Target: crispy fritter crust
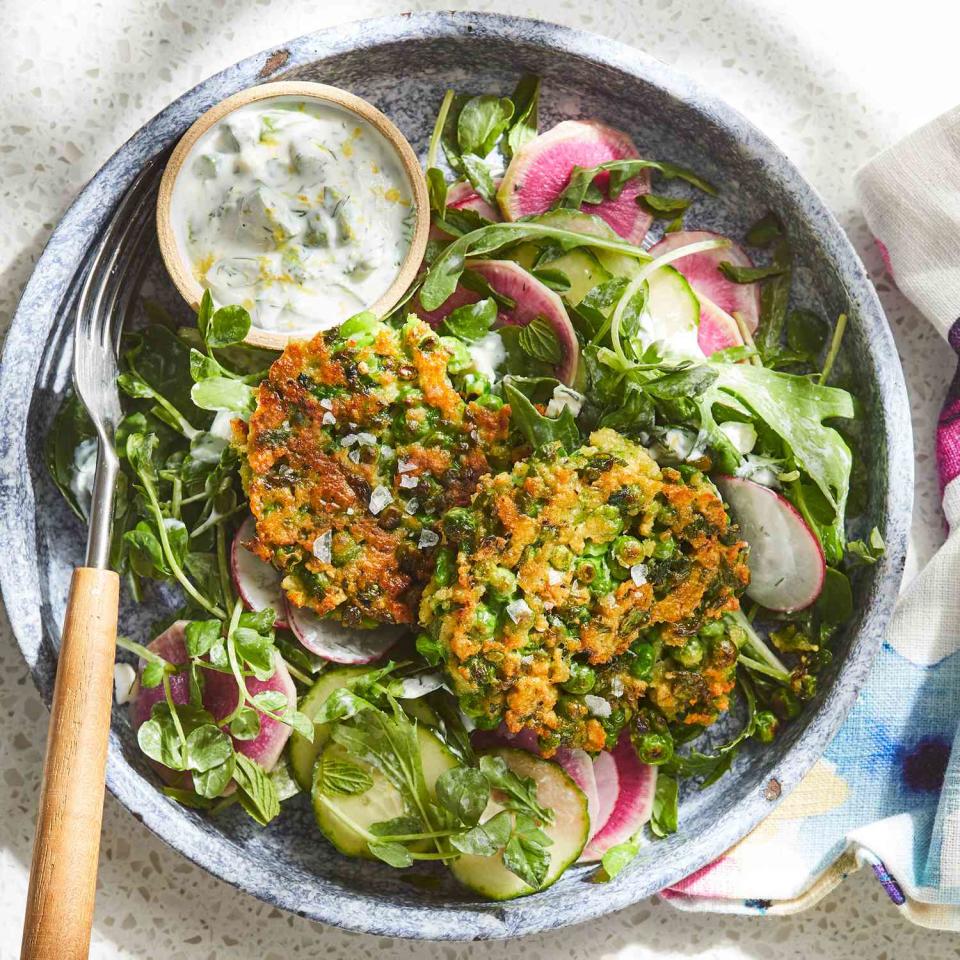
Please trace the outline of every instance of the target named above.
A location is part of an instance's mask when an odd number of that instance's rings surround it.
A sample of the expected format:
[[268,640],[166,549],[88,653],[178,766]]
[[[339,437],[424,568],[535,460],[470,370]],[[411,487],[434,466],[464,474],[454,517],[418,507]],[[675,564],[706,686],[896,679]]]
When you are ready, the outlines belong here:
[[382,325],[374,338],[342,340],[336,330],[319,334],[311,341],[292,341],[259,386],[256,411],[250,419],[243,444],[246,457],[244,480],[258,534],[249,547],[285,574],[283,586],[290,601],[353,626],[415,622],[421,588],[432,572],[434,547],[424,545],[447,507],[468,503],[480,476],[509,462],[505,444],[510,408],[491,410],[475,402],[467,403],[452,387],[445,370],[449,354],[429,326],[413,317],[399,330]]
[[[502,717],[509,730],[534,729],[543,744],[580,746],[595,752],[607,746],[607,725],[591,713],[582,698],[564,697],[560,686],[570,678],[572,657],[593,667],[599,679],[595,690],[616,708],[632,710],[645,695],[672,720],[689,714],[690,722],[709,724],[728,706],[727,695],[733,685],[732,664],[709,655],[697,671],[671,671],[660,664],[650,679],[635,679],[621,658],[635,642],[655,635],[665,651],[682,645],[704,625],[738,608],[738,596],[748,582],[745,548],[712,485],[700,473],[685,481],[677,470],[660,469],[645,449],[606,428],[592,434],[589,445],[568,456],[547,451],[515,465],[511,472],[483,478],[472,506],[478,530],[472,549],[458,551],[455,578],[447,586],[429,585],[421,606],[421,622],[433,627],[457,693],[493,721]],[[642,540],[649,555],[632,577],[623,570],[600,594],[578,579],[578,562],[604,553],[604,547],[623,533]],[[499,615],[492,637],[478,630],[477,610],[490,603],[490,571],[499,567],[512,571],[530,614]],[[676,544],[674,555],[660,560],[650,554],[657,544],[672,537]],[[558,548],[565,560],[557,570]]]

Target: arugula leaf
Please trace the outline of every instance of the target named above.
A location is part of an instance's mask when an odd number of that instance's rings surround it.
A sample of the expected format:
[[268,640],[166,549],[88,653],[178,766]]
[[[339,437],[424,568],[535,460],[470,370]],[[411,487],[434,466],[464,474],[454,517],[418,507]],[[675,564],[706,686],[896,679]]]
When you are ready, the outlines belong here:
[[79,399],[71,391],[56,414],[44,441],[44,457],[47,468],[57,487],[73,511],[82,519],[86,519],[87,504],[81,504],[74,492],[79,473],[78,456],[86,444],[88,455],[95,455],[96,435],[92,422]]
[[[574,167],[567,185],[554,204],[554,208],[562,207],[579,208],[585,203],[594,204],[602,202],[606,198],[617,199],[628,181],[637,177],[647,170],[657,171],[667,179],[680,179],[710,195],[716,195],[716,189],[693,172],[674,164],[641,159],[624,159],[606,162],[590,168]],[[597,186],[596,179],[604,173],[609,174],[606,194]]]
[[461,158],[464,171],[469,181],[485,201],[492,204],[496,203],[495,188],[492,174],[489,167],[485,161],[472,153],[464,153]]
[[501,98],[487,94],[470,98],[461,108],[457,121],[457,136],[459,148],[462,156],[472,154],[480,158],[486,157],[493,149],[498,139],[510,123],[514,112],[514,103],[508,98]]
[[514,106],[513,121],[503,142],[505,155],[509,158],[538,135],[538,112],[541,80],[535,75],[526,74],[519,80],[511,97]]
[[581,442],[581,435],[570,409],[565,407],[557,418],[549,418],[540,413],[521,391],[512,384],[510,376],[503,379],[503,389],[511,410],[511,424],[522,433],[533,448],[537,449],[545,444],[557,441],[569,452],[577,448]]
[[662,838],[676,832],[678,823],[678,781],[661,769],[658,774],[649,826],[654,836]]
[[441,217],[445,214],[448,188],[444,172],[435,167],[429,167],[426,171],[426,176],[431,212],[436,216]]
[[191,398],[194,405],[202,409],[216,411],[225,410],[242,414],[251,414],[256,407],[255,392],[253,388],[239,380],[218,376],[196,382],[191,389]]
[[223,347],[242,342],[249,332],[251,325],[251,319],[249,313],[242,305],[229,305],[220,308],[215,311],[210,319],[205,338],[207,345],[214,348]]
[[642,831],[621,843],[610,847],[602,856],[601,863],[605,880],[612,880],[627,866],[634,860],[639,852],[642,838]]
[[877,528],[873,527],[866,540],[855,540],[848,543],[846,548],[848,555],[858,563],[864,565],[874,565],[880,560],[885,551],[885,544],[882,536]]
[[678,215],[682,215],[692,205],[692,200],[688,198],[651,194],[641,194],[636,199],[638,204],[642,206],[657,218],[672,218]]
[[570,290],[571,286],[571,281],[566,273],[558,269],[553,269],[548,268],[534,268],[531,272],[533,276],[546,286],[552,290],[559,293],[564,293]]
[[788,267],[781,263],[774,263],[770,265],[757,267],[736,265],[728,261],[721,261],[718,266],[721,273],[728,279],[737,284],[748,284],[782,275]]
[[784,326],[787,318],[792,278],[792,254],[788,240],[782,232],[778,222],[776,228],[778,232],[774,238],[772,227],[767,229],[771,236],[772,247],[772,264],[781,269],[780,273],[769,278],[761,288],[761,309],[759,326],[754,336],[754,342],[763,361],[768,364],[774,362],[780,350]]
[[470,256],[481,257],[505,246],[527,239],[547,239],[556,241],[565,252],[578,247],[595,247],[625,254],[646,263],[650,256],[641,248],[617,239],[580,233],[553,226],[548,222],[542,223],[536,218],[527,221],[491,224],[458,238],[444,249],[430,267],[420,292],[420,301],[426,310],[434,310],[441,306],[454,291],[465,268],[465,259]]
[[279,815],[280,807],[276,787],[265,771],[259,764],[242,754],[235,754],[236,765],[233,776],[238,788],[237,796],[239,801],[248,814],[257,822],[265,826]]
[[353,796],[363,794],[373,787],[373,779],[369,771],[354,763],[321,755],[314,769],[314,787],[326,796]]
[[813,383],[809,379],[746,364],[714,364],[718,374],[714,397],[723,403],[723,395],[731,395],[744,403],[776,434],[782,439],[800,467],[807,473],[837,514],[842,516],[848,492],[852,459],[849,448],[837,431],[824,425],[824,421],[833,418],[851,418],[855,415],[852,398],[846,391]]
[[374,842],[370,841],[367,845],[369,851],[372,855],[393,867],[400,869],[413,865],[413,858],[409,850],[400,843],[394,843]]
[[498,311],[496,302],[491,298],[487,298],[474,303],[466,304],[451,311],[440,325],[440,334],[456,337],[465,342],[474,342],[481,339],[488,333],[497,319]]
[[821,593],[816,602],[815,609],[822,622],[830,626],[840,625],[850,619],[853,615],[854,607],[852,591],[849,579],[843,572],[829,566],[825,573],[825,577]]

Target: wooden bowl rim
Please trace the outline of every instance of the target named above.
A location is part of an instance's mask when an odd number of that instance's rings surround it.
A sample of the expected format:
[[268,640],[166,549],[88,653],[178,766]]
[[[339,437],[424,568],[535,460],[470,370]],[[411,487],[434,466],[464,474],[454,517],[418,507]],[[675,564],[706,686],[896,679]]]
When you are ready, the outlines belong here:
[[[167,270],[178,290],[193,310],[197,310],[204,291],[181,255],[173,225],[171,210],[174,187],[185,162],[196,143],[212,126],[237,109],[257,101],[293,96],[330,103],[358,116],[376,129],[395,151],[411,187],[416,215],[416,222],[407,254],[394,280],[382,296],[367,308],[382,317],[398,302],[414,279],[425,254],[430,223],[429,204],[425,175],[412,146],[392,121],[367,100],[335,86],[307,81],[275,81],[247,88],[217,103],[199,116],[180,139],[167,162],[158,190],[156,223],[160,251]],[[291,339],[302,338],[302,334],[273,332],[252,327],[245,341],[248,345],[281,351]]]

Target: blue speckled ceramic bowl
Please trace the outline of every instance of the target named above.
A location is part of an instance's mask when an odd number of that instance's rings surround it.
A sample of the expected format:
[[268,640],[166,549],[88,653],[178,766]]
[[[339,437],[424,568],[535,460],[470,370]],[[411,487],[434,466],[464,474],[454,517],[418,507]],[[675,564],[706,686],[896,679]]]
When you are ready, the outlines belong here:
[[[794,296],[825,315],[850,314],[843,362],[854,372],[869,435],[870,462],[863,465],[871,522],[878,525],[888,546],[885,558],[855,583],[858,615],[838,644],[838,656],[817,700],[772,748],[745,750],[730,775],[708,790],[683,796],[678,834],[645,848],[635,863],[610,885],[590,884],[578,869],[541,894],[503,904],[480,902],[440,872],[432,889],[417,888],[405,875],[381,864],[349,860],[336,854],[313,827],[307,803],[294,801],[277,823],[262,831],[239,813],[212,820],[166,800],[139,754],[124,710],[116,710],[110,742],[107,786],[140,821],[204,868],[257,897],[298,914],[356,931],[409,938],[462,940],[511,937],[589,920],[635,902],[697,870],[745,835],[810,768],[840,725],[861,686],[884,631],[900,582],[912,488],[912,445],[904,384],[890,331],[862,267],[841,229],[787,159],[746,120],[663,65],[637,51],[602,38],[538,22],[475,14],[422,14],[350,24],[302,38],[241,62],[196,87],[152,120],[115,154],[82,192],[51,238],[26,289],[6,343],[0,379],[0,537],[4,553],[0,576],[9,617],[39,689],[49,701],[71,567],[81,561],[85,532],[56,494],[43,466],[42,437],[70,379],[71,291],[87,254],[114,204],[148,158],[169,150],[200,112],[235,91],[264,80],[299,78],[333,83],[367,97],[394,120],[422,152],[444,89],[509,91],[521,70],[544,75],[544,127],[564,117],[598,117],[628,130],[647,155],[691,166],[720,187],[720,199],[693,208],[690,223],[739,235],[756,217],[773,208],[788,225],[799,259]],[[168,598],[159,597],[136,610],[127,603],[121,613],[124,631],[146,641],[150,624]],[[187,316],[153,255],[146,293]]]

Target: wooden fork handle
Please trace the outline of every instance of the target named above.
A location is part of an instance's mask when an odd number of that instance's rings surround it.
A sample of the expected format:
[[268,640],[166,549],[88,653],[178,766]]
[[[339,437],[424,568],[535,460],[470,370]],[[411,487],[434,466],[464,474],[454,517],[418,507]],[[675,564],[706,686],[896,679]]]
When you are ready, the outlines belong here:
[[114,571],[78,567],[72,578],[55,684],[32,862],[21,954],[22,960],[84,960],[88,956],[94,905],[104,796],[105,767],[110,723],[120,580]]

